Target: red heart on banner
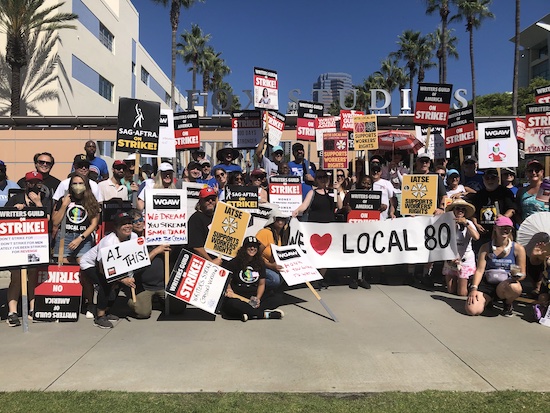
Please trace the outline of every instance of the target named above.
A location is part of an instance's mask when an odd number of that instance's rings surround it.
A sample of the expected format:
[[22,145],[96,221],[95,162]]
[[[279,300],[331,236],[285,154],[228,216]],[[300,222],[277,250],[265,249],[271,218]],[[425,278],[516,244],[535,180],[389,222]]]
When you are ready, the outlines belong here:
[[332,236],[328,233],[321,236],[317,234],[313,234],[310,238],[310,243],[312,247],[319,255],[323,255],[328,249],[330,247],[332,240]]

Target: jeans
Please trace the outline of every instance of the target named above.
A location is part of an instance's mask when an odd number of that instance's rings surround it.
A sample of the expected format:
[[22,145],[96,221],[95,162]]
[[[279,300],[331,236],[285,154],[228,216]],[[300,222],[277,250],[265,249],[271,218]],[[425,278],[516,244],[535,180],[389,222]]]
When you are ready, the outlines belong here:
[[266,272],[265,285],[267,290],[274,290],[278,288],[280,286],[281,282],[281,278],[280,274],[276,271],[268,268],[266,268]]

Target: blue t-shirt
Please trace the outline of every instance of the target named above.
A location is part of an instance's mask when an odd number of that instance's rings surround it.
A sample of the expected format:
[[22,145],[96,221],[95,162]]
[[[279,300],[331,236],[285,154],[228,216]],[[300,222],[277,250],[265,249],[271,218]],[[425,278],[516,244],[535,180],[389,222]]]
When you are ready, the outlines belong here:
[[8,180],[6,180],[4,184],[0,184],[0,208],[4,207],[9,198],[9,190],[12,189],[21,189],[19,185],[16,183],[12,181]]
[[229,165],[223,164],[222,163],[215,165],[212,169],[213,172],[216,168],[221,168],[226,171],[226,173],[234,172],[234,171],[238,172],[242,172],[242,168],[238,165],[233,163]]
[[90,161],[90,164],[95,166],[99,169],[100,175],[101,176],[97,179],[101,181],[103,175],[109,176],[109,169],[106,162],[101,158],[96,156],[93,160]]
[[303,165],[305,164],[308,173],[314,177],[316,176],[310,165],[309,160],[308,162],[305,158],[302,163],[297,163],[293,161],[289,162],[288,165],[293,176],[299,176],[302,180],[302,195],[304,200],[306,195],[312,188],[312,186],[305,183],[303,178],[304,176],[304,170]]

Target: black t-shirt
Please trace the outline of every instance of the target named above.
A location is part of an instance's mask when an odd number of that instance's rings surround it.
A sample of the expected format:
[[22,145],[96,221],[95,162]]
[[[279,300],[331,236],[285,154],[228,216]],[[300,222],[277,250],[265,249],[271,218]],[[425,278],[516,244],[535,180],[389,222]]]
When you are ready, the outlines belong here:
[[248,265],[245,265],[239,258],[235,258],[230,261],[223,264],[223,267],[232,272],[230,283],[232,291],[246,298],[249,298],[256,295],[260,279],[265,279],[265,266],[255,269]]
[[[88,213],[82,205],[81,200],[73,201],[68,205],[65,213],[66,217],[65,231],[68,233],[84,233],[91,223],[91,219]],[[55,210],[59,210],[63,202],[63,197],[56,202]]]
[[[4,207],[12,207],[18,204],[24,204],[28,207],[37,207],[32,201],[26,202],[27,200],[24,192],[20,192],[10,197]],[[46,197],[42,191],[41,193],[42,203],[42,207],[45,208],[47,214],[51,216],[52,202],[51,198]]]
[[[517,210],[517,208],[512,191],[511,191],[500,184],[494,191],[489,191],[485,188],[472,195],[471,200],[476,209],[475,215],[477,222],[485,228],[491,234],[495,221],[497,218],[498,214],[503,215],[507,210],[512,209]],[[498,211],[496,206],[498,203]]]
[[[159,254],[151,261],[151,265],[146,267],[141,271],[136,272],[135,275],[138,293],[144,290],[149,291],[157,291],[164,290],[165,285],[164,274],[164,254]],[[156,248],[156,246],[147,247],[149,252]]]
[[187,247],[192,251],[193,248],[199,248],[204,247],[212,220],[214,216],[209,216],[199,211],[194,212],[188,220],[188,242]]

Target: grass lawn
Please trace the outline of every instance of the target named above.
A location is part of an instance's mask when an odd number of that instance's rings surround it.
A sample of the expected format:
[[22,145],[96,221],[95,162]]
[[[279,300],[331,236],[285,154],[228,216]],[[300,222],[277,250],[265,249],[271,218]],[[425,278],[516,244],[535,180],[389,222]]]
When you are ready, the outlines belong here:
[[164,412],[192,412],[201,413],[224,412],[283,413],[302,412],[359,412],[363,413],[370,412],[443,412],[448,413],[457,412],[500,412],[550,412],[550,393],[540,393],[508,391],[486,393],[426,391],[418,393],[403,393],[397,392],[362,394],[313,394],[253,393],[203,393],[181,394],[135,393],[95,391],[96,392],[22,392],[0,393],[0,412],[38,412],[42,413],[79,412],[116,413],[120,412],[145,413]]

